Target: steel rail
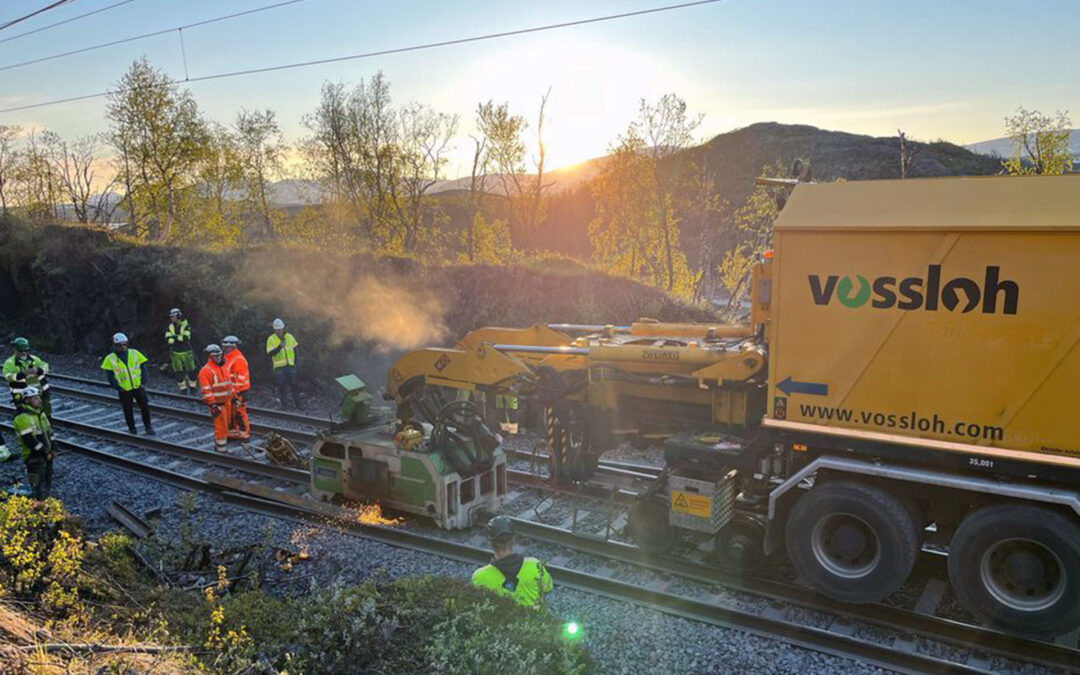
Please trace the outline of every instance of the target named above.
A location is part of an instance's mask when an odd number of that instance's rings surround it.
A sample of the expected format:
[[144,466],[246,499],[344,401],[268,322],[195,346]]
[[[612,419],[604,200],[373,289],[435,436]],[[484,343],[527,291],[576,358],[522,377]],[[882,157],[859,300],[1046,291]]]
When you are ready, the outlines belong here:
[[[322,428],[329,426],[333,421],[329,418],[322,418],[289,411],[248,405],[249,414],[255,414],[286,421]],[[60,374],[50,373],[47,378],[54,381],[61,380],[79,384],[100,387],[108,387],[108,384],[102,381],[93,379]],[[200,399],[173,392],[147,389],[147,394],[152,396],[166,399],[191,403],[200,403]]]
[[[690,580],[720,585],[729,590],[746,593],[815,610],[827,611],[846,619],[867,623],[891,630],[913,632],[928,638],[963,647],[978,647],[1002,657],[1080,672],[1080,651],[1054,643],[1021,637],[948,619],[884,605],[852,605],[830,600],[809,589],[769,579],[740,577],[724,573],[714,567],[682,558],[650,555],[631,545],[593,538],[567,530],[515,517],[515,526],[521,535],[539,541],[562,546],[617,562],[628,563]],[[69,420],[55,419],[56,425],[81,433],[142,448],[176,455],[269,478],[304,484],[310,479],[307,472],[204,451],[150,437],[138,436]],[[146,469],[166,471],[171,482],[205,490],[206,481],[155,467]],[[510,470],[516,483],[552,489],[532,474]],[[131,460],[101,453],[115,459],[111,463],[122,468]],[[585,497],[594,496],[570,490],[555,490],[560,493]],[[192,412],[190,419],[205,421],[205,415]],[[90,392],[95,400],[105,397],[112,403],[111,396]],[[920,565],[941,564],[940,556],[933,556],[934,561]],[[72,447],[78,445],[61,440],[61,446]],[[82,389],[62,392],[82,394]],[[170,412],[177,409],[164,405]],[[246,498],[259,499],[249,494]],[[10,411],[10,406],[0,405]]]
[[[243,471],[247,473],[274,480],[280,480],[298,484],[307,484],[310,479],[309,473],[303,470],[260,462],[211,451],[205,451],[153,437],[133,435],[129,433],[66,419],[54,415],[52,419],[54,426],[81,434],[138,448],[167,454],[224,468]],[[14,408],[8,404],[0,404],[0,408],[7,412],[14,412]]]
[[[515,531],[520,535],[536,541],[562,546],[617,562],[627,563],[694,581],[720,585],[727,590],[746,593],[815,610],[830,612],[844,619],[861,622],[900,632],[913,632],[930,639],[968,648],[977,647],[1004,657],[1071,671],[1080,671],[1080,651],[1054,643],[1014,635],[953,620],[881,604],[857,605],[831,600],[809,588],[762,577],[744,577],[724,572],[713,566],[669,555],[651,555],[632,545],[580,535],[566,529],[513,517]],[[943,556],[923,557],[919,564],[924,568],[931,566],[943,567]]]
[[[600,459],[598,468],[604,473],[642,479],[654,479],[662,468],[646,464]],[[332,424],[332,420],[276,409],[259,407],[248,405],[249,415],[263,416],[272,419],[307,425],[319,429],[327,428]],[[262,422],[251,421],[252,429],[262,432],[273,432],[305,442],[315,442],[316,433],[276,426]],[[116,401],[109,393],[54,385],[50,387],[59,393],[108,402]],[[164,413],[193,420],[197,417],[206,418],[203,414],[173,406],[155,404],[151,398],[151,407],[160,410]],[[109,387],[106,382],[92,379],[60,374],[49,373],[50,380],[59,380],[101,388]],[[200,403],[199,399],[172,392],[147,389],[148,396],[186,403]],[[522,459],[532,458],[547,461],[551,458],[545,453],[532,453],[521,450],[507,450],[508,455],[512,454]]]
[[[259,433],[274,433],[303,442],[315,442],[316,434],[311,432],[272,425],[254,420],[250,420],[251,431]],[[52,384],[50,391],[77,398],[108,404],[117,404],[117,398],[109,392],[67,387]],[[170,405],[155,404],[151,398],[150,405],[151,409],[163,415],[195,422],[206,422],[208,418],[208,413]],[[185,399],[189,402],[197,402],[192,399]],[[155,391],[154,396],[158,395]]]
[[[758,614],[652,588],[639,586],[557,565],[548,565],[560,586],[631,603],[710,625],[747,632],[812,650],[904,672],[935,673],[983,673],[988,671],[930,655],[902,649],[807,625],[766,613]],[[58,442],[60,447],[91,459],[184,488],[217,495],[226,502],[253,512],[326,526],[328,522],[326,510],[269,500],[223,488],[210,482],[112,454],[61,438]],[[490,552],[484,549],[403,529],[361,523],[343,517],[331,523],[331,527],[348,534],[394,546],[471,564],[483,564],[489,560]],[[11,431],[11,424],[0,422],[1,426]]]

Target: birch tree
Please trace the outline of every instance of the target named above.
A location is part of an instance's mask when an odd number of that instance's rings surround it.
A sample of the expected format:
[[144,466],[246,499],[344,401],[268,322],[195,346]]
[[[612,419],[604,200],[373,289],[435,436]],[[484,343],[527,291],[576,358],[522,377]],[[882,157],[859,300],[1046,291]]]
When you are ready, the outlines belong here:
[[206,131],[195,102],[188,90],[183,90],[163,72],[152,67],[146,58],[134,61],[108,97],[105,116],[111,125],[107,137],[117,153],[117,170],[128,189],[128,200],[133,232],[161,242],[169,239],[172,228],[181,216],[182,193],[191,186],[206,138]]

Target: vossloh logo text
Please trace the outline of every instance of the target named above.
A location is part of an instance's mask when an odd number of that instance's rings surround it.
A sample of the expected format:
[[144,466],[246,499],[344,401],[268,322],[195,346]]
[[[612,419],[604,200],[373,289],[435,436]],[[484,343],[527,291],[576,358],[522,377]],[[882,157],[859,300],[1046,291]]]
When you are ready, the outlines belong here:
[[888,309],[937,311],[942,308],[951,311],[970,312],[979,306],[984,314],[1002,313],[1008,315],[1017,314],[1020,288],[1015,281],[1001,280],[999,266],[987,266],[982,284],[971,278],[958,277],[942,282],[941,265],[929,265],[926,277],[908,277],[901,279],[891,276],[879,276],[871,282],[863,275],[848,276],[828,275],[823,281],[820,275],[808,275],[809,289],[816,305],[829,305],[834,298],[842,305],[849,308],[858,308],[868,305],[876,309]]

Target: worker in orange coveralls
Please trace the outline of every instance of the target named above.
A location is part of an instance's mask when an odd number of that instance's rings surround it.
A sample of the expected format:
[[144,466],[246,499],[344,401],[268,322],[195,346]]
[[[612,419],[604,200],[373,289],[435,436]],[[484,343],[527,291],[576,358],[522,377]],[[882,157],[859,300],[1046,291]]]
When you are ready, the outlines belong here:
[[230,419],[228,435],[230,439],[246,440],[250,439],[250,425],[247,410],[247,400],[250,387],[250,373],[247,359],[238,348],[241,341],[234,334],[222,338],[222,346],[224,353],[225,361],[233,386],[232,415]]
[[201,389],[202,398],[207,405],[214,422],[215,451],[226,453],[228,435],[229,421],[232,417],[233,385],[221,347],[216,344],[209,344],[205,350],[209,358],[200,371],[198,378]]

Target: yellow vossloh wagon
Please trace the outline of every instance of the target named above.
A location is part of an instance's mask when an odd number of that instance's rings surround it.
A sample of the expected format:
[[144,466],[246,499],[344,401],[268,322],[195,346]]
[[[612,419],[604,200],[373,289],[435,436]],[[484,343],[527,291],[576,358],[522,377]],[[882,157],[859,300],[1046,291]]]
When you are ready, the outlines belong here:
[[924,542],[948,547],[950,579],[958,596],[973,613],[1006,630],[1038,634],[1065,633],[1080,626],[1080,418],[1074,386],[1080,379],[1080,177],[988,177],[796,185],[776,225],[775,256],[761,260],[753,272],[749,326],[639,322],[627,326],[554,324],[523,329],[477,329],[452,348],[407,353],[392,369],[386,392],[406,415],[425,404],[421,391],[441,388],[520,395],[542,406],[555,475],[574,481],[588,479],[597,456],[625,434],[664,435],[667,468],[631,513],[629,528],[642,548],[663,549],[687,532],[716,535],[714,550],[730,564],[750,566],[783,547],[802,576],[831,598],[853,602],[881,601],[904,584]]

